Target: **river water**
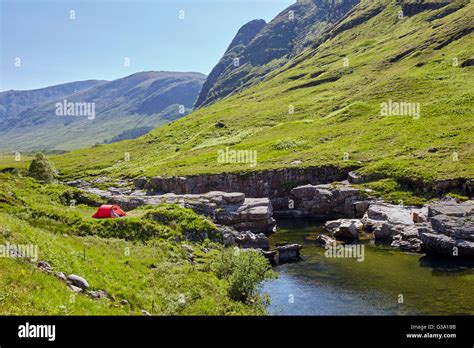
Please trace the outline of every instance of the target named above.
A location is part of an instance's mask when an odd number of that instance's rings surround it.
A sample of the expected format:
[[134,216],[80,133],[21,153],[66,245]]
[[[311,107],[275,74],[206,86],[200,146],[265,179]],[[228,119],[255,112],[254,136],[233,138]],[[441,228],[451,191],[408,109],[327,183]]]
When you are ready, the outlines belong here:
[[279,220],[278,231],[269,238],[272,246],[280,242],[301,243],[304,247],[301,253],[303,260],[299,262],[278,266],[274,269],[279,273],[279,278],[265,282],[262,287],[262,291],[270,295],[271,301],[268,311],[273,315],[439,315],[474,314],[474,263],[456,262],[393,250],[388,246],[375,245],[373,240],[367,239],[358,242],[364,245],[364,260],[358,262],[356,258],[333,258],[325,257],[325,249],[312,240],[316,236],[323,231],[320,224],[311,221]]

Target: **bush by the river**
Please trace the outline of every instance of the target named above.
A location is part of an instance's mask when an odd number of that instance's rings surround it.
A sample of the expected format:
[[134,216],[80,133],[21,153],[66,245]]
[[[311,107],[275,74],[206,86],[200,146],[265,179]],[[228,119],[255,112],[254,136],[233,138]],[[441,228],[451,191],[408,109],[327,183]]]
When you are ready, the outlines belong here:
[[36,179],[41,182],[46,183],[51,183],[57,180],[58,173],[54,166],[46,157],[43,153],[37,153],[35,157],[32,161],[29,167],[28,171],[28,175]]
[[245,303],[252,302],[258,298],[258,287],[261,282],[277,275],[272,271],[268,261],[261,252],[252,249],[242,250],[238,248],[227,248],[213,264],[212,269],[220,279],[225,279],[228,283],[228,292],[231,299]]

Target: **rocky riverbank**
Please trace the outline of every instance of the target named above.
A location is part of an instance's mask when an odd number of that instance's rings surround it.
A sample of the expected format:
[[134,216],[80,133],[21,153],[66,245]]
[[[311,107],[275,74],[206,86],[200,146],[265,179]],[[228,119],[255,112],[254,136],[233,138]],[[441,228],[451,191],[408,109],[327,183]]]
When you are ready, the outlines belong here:
[[279,247],[271,251],[267,235],[275,231],[276,223],[274,219],[272,206],[268,198],[246,198],[244,193],[212,191],[202,194],[158,194],[148,191],[127,188],[111,187],[106,190],[98,189],[83,181],[75,181],[68,184],[79,188],[88,193],[96,195],[106,200],[110,204],[117,204],[127,210],[132,210],[140,206],[149,205],[157,205],[163,203],[177,204],[209,218],[220,228],[225,246],[237,246],[243,249],[259,249],[273,264],[296,261],[300,259],[300,245],[291,245]]
[[[393,205],[378,201],[370,202],[369,206],[362,219],[342,219],[326,222],[325,228],[332,233],[334,238],[343,241],[350,241],[357,240],[361,232],[371,232],[376,242],[389,244],[393,247],[405,251],[452,257],[474,258],[474,201],[459,202],[453,199],[446,198],[429,204],[421,208]],[[329,243],[325,240],[323,244]]]
[[[349,181],[343,181],[331,184],[307,185],[297,186],[287,191],[289,196],[271,199],[267,197],[249,198],[242,192],[233,192],[213,191],[197,194],[179,194],[171,193],[161,194],[156,191],[157,185],[163,188],[165,184],[180,187],[178,191],[197,190],[199,186],[192,186],[188,180],[176,178],[172,181],[153,179],[133,182],[136,187],[146,187],[148,190],[111,187],[107,190],[100,190],[87,184],[74,182],[70,184],[106,199],[109,203],[120,204],[123,208],[130,210],[142,205],[156,205],[162,203],[175,203],[208,217],[222,227],[225,244],[238,246],[242,248],[256,248],[266,252],[266,256],[273,261],[276,254],[281,261],[298,260],[301,246],[297,245],[270,251],[267,235],[275,231],[276,225],[274,215],[292,218],[315,218],[326,222],[326,228],[336,240],[350,242],[358,239],[361,233],[371,234],[377,243],[384,243],[405,251],[456,257],[474,258],[474,201],[459,202],[454,199],[446,198],[435,201],[421,208],[389,204],[366,194],[353,187]],[[323,244],[329,244],[329,240],[321,236],[318,240]],[[280,210],[274,210],[272,202],[276,202]],[[246,189],[253,194],[263,193]],[[352,173],[351,181],[357,180]]]

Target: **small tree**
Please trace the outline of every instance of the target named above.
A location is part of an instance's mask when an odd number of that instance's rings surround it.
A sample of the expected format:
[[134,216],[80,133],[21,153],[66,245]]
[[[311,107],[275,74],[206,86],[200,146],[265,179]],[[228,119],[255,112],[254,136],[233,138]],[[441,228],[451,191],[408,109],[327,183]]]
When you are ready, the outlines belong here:
[[213,262],[212,267],[218,278],[227,280],[228,284],[228,293],[231,299],[246,303],[258,298],[258,287],[260,283],[267,279],[276,278],[276,274],[271,269],[269,262],[260,251],[250,249],[246,250],[241,250],[237,248],[228,248],[220,255],[222,256]]
[[46,183],[50,183],[55,181],[57,177],[57,171],[53,165],[46,157],[43,153],[37,153],[35,157],[31,163],[28,171],[28,175],[42,182]]

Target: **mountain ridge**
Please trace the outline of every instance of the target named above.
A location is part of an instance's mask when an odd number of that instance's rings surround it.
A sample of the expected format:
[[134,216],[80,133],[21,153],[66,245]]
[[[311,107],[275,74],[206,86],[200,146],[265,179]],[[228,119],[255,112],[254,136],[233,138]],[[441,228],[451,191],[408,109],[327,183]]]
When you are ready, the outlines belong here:
[[[190,72],[182,72],[149,71],[135,73],[125,77],[95,85],[72,94],[64,95],[59,98],[26,109],[21,112],[0,121],[0,147],[3,151],[70,150],[103,142],[115,137],[128,130],[130,134],[134,134],[133,129],[148,127],[154,128],[160,125],[183,116],[189,112],[205,79],[205,74]],[[94,110],[97,114],[92,117],[78,117],[82,115],[72,115],[57,116],[57,103],[62,104],[71,103],[75,105],[88,104],[93,104]],[[13,138],[15,146],[11,147]]]
[[[210,73],[196,102],[195,107],[201,107],[240,91],[260,81],[273,70],[284,65],[290,58],[303,51],[309,44],[312,38],[316,38],[322,32],[334,24],[348,11],[360,1],[358,0],[308,0],[297,2],[281,12],[272,20],[268,23],[262,20],[253,20],[241,27],[221,59]],[[239,40],[243,36],[245,40]]]
[[76,93],[76,92],[96,86],[102,83],[109,82],[106,80],[98,80],[88,79],[90,80],[77,81],[65,83],[29,90],[16,90],[12,89],[6,91],[0,92],[0,120],[18,115],[18,114],[27,109],[50,101]]

